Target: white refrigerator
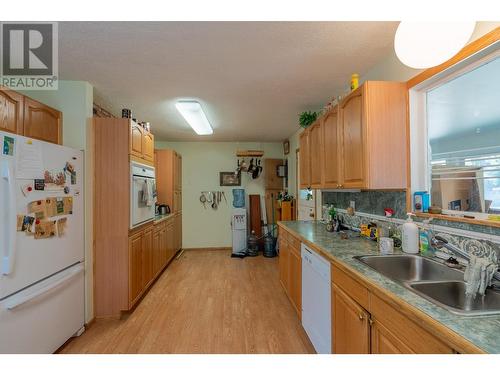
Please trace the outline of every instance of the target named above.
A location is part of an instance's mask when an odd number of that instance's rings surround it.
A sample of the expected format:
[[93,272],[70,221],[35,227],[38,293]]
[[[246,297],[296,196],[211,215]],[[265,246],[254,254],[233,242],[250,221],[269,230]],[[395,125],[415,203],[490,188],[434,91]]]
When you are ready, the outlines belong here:
[[52,353],[74,335],[83,333],[84,321],[84,193],[83,152],[69,148],[0,131],[0,353]]

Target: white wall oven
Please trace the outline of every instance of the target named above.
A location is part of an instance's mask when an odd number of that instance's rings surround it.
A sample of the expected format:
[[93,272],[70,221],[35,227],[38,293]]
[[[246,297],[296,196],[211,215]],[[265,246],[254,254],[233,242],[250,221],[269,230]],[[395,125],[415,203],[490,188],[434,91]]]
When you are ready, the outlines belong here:
[[130,205],[130,228],[134,228],[154,219],[155,215],[156,192],[155,175],[155,170],[153,167],[135,162],[131,162],[131,172]]

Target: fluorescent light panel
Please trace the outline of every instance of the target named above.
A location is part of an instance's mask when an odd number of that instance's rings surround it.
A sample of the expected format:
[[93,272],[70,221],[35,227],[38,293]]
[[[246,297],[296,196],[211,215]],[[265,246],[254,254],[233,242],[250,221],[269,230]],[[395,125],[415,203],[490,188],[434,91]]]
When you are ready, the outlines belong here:
[[199,102],[195,101],[188,101],[183,100],[176,103],[176,107],[186,121],[193,129],[198,135],[208,135],[213,134],[213,130]]

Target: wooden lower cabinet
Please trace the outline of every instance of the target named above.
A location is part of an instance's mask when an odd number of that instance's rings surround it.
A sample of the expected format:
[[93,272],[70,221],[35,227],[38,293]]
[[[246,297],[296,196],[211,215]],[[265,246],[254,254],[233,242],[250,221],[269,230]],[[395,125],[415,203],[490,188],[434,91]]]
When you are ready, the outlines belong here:
[[280,235],[279,244],[279,271],[280,281],[292,305],[301,319],[302,303],[302,273],[300,241],[290,235]]
[[142,291],[142,258],[143,238],[143,234],[144,233],[140,232],[129,238],[129,308],[131,308],[139,298]]
[[377,295],[373,293],[347,273],[332,263],[332,352],[336,354],[394,354],[398,353],[407,354],[450,354],[454,352],[451,347],[441,341],[425,329],[418,325],[396,307],[392,306]]
[[174,215],[161,222],[133,232],[129,238],[129,292],[128,307],[130,310],[159,275],[174,256],[176,252],[174,248]]
[[182,215],[180,212],[175,214],[173,221],[173,246],[174,254],[182,248]]
[[288,258],[289,258],[288,242],[280,237],[279,248],[279,275],[281,284],[287,294],[289,289],[288,283],[289,277],[289,265],[288,267],[289,262]]
[[376,354],[411,354],[415,353],[403,342],[394,335],[390,330],[385,327],[377,320],[373,320],[371,326],[371,353]]
[[148,287],[153,279],[153,271],[152,267],[153,255],[153,246],[152,239],[153,229],[151,228],[144,231],[143,237],[142,260],[142,290]]
[[332,345],[332,352],[338,354],[370,354],[370,314],[364,309],[337,286],[333,283],[332,288]]
[[298,248],[290,246],[289,257],[288,259],[289,263],[289,296],[293,306],[298,314],[299,318],[301,318],[302,286],[301,258],[300,247]]

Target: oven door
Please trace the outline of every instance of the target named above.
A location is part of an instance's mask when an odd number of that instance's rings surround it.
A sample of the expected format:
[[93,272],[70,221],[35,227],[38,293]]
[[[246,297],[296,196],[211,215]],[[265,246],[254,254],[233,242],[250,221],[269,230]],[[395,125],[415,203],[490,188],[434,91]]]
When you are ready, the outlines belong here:
[[152,181],[154,186],[155,179],[139,176],[132,176],[131,187],[131,202],[130,228],[136,227],[146,222],[153,220],[155,216],[155,204],[148,206],[143,202],[143,190],[145,183],[148,179]]

